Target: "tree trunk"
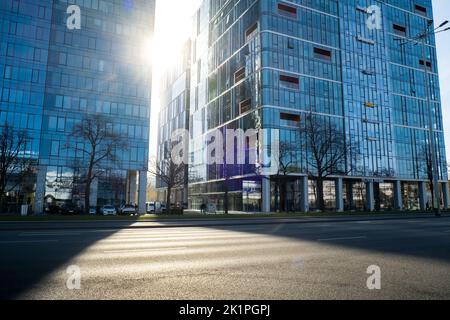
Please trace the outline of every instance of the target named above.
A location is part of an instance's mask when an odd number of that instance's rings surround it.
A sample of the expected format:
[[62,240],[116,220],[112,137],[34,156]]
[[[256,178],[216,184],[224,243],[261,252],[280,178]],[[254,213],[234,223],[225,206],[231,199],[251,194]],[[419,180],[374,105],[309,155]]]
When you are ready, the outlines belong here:
[[95,147],[94,146],[91,154],[90,157],[89,165],[87,173],[86,181],[85,194],[85,206],[84,211],[86,215],[89,215],[90,211],[90,193],[91,185],[93,180],[93,176],[95,151]]
[[226,216],[229,212],[228,205],[229,195],[228,191],[228,187],[226,185],[225,189],[224,200],[224,213]]
[[280,181],[276,180],[275,187],[275,209],[277,213],[280,209],[279,204],[279,182]]
[[166,214],[169,215],[171,214],[171,194],[172,190],[171,187],[169,187],[167,188],[166,201]]
[[6,186],[6,181],[5,177],[6,173],[2,172],[2,174],[0,177],[0,212],[5,211],[6,211]]
[[324,211],[325,209],[324,197],[323,186],[323,179],[322,177],[318,177],[316,181],[317,181],[317,189],[316,187],[317,193],[317,204],[316,204],[319,210]]
[[285,180],[284,178],[281,182],[281,189],[280,196],[281,208],[283,212],[286,212],[287,210],[287,197],[286,192],[287,194],[287,185]]
[[87,182],[86,180],[85,193],[85,204],[84,213],[87,215],[89,215],[90,209],[90,194],[91,182],[89,179]]
[[432,198],[431,204],[431,208],[429,209],[434,210],[435,207],[436,209],[435,202],[436,198],[435,200],[434,189],[434,181],[432,180],[431,179],[430,184],[431,200]]
[[4,192],[2,191],[0,195],[0,213],[3,213],[3,211],[6,211],[6,198]]

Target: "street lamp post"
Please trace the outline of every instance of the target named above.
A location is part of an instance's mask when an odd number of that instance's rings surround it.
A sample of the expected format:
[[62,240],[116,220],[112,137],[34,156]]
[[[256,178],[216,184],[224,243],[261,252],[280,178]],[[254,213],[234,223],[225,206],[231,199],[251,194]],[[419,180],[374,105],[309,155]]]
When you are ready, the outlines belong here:
[[[433,191],[433,202],[436,216],[441,216],[440,203],[439,180],[439,174],[437,154],[436,150],[433,123],[433,114],[431,105],[430,90],[428,76],[429,76],[428,72],[426,48],[426,40],[432,35],[450,30],[450,27],[443,30],[438,30],[449,23],[449,21],[445,21],[438,26],[435,30],[429,30],[433,24],[433,20],[428,20],[427,25],[423,33],[418,34],[417,36],[403,41],[400,45],[402,46],[412,42],[414,42],[417,46],[419,39],[422,47],[422,59],[425,75],[424,74],[426,95],[426,106],[428,111],[429,131],[429,151],[432,159]],[[398,41],[403,39],[394,39]]]

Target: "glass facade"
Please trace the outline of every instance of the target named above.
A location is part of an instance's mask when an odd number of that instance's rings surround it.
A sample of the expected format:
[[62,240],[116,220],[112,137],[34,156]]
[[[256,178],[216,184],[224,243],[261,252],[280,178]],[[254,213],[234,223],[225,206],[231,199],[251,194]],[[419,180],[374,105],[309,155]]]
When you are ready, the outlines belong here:
[[[291,154],[292,179],[283,193],[288,210],[299,210],[301,194],[307,192],[311,208],[315,203],[314,177],[310,177],[309,188],[300,187],[298,178],[313,170],[308,167],[308,152],[301,150],[301,136],[298,129],[306,115],[311,113],[343,131],[349,144],[357,143],[358,149],[346,159],[347,175],[331,177],[324,187],[325,201],[329,208],[337,207],[334,179],[344,179],[344,186],[341,191],[345,209],[387,209],[401,206],[408,209],[417,207],[410,197],[421,182],[428,183],[427,160],[430,148],[429,121],[430,113],[432,118],[440,180],[448,181],[447,174],[435,42],[434,36],[430,36],[425,46],[402,42],[423,32],[433,15],[431,0],[344,0],[293,0],[289,1],[269,0],[205,0],[194,18],[190,95],[190,146],[189,205],[196,210],[205,202],[216,204],[220,211],[223,206],[225,187],[229,194],[230,209],[240,211],[258,211],[262,209],[264,194],[271,198],[271,210],[275,210],[277,202],[281,201],[272,179],[270,193],[261,192],[262,179],[250,165],[213,165],[206,163],[208,149],[204,142],[210,132],[217,130],[223,133],[227,129],[279,129],[280,142],[298,146]],[[373,205],[367,206],[367,197],[377,197]],[[430,100],[431,113],[428,109],[427,96]]]
[[[86,154],[76,153],[85,142],[70,137],[73,127],[87,114],[101,114],[107,121],[107,127],[127,140],[128,148],[117,153],[120,160],[116,163],[103,163],[104,174],[100,180],[97,193],[100,204],[124,201],[125,190],[111,192],[111,181],[127,177],[129,171],[143,171],[147,169],[151,86],[151,66],[144,60],[142,46],[153,34],[155,0],[79,0],[75,1],[59,0],[6,0],[1,2],[0,26],[1,38],[0,56],[1,102],[0,125],[7,123],[18,129],[25,129],[32,135],[28,150],[38,161],[39,167],[46,171],[45,199],[79,202],[82,193],[76,185],[77,178],[83,175]],[[67,12],[70,5],[77,5],[80,9],[80,28],[69,28],[67,21],[71,14]]]
[[[189,129],[190,85],[190,64],[191,44],[189,40],[185,45],[181,53],[173,67],[166,70],[161,83],[161,93],[160,91],[161,106],[159,117],[157,160],[159,168],[164,168],[164,160],[168,159],[173,147],[171,140],[173,135],[182,130],[184,131]],[[185,166],[183,183],[177,184],[173,192],[171,202],[186,207],[187,201],[187,185],[188,181],[187,176],[188,175],[187,166]],[[164,202],[167,200],[165,191],[167,186],[160,175],[156,175],[156,187],[158,190],[158,200]]]

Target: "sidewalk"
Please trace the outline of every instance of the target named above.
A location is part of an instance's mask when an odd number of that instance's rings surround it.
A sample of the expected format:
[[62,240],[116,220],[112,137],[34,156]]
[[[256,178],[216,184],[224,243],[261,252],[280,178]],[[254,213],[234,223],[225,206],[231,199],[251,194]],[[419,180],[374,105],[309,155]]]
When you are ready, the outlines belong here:
[[17,221],[0,221],[0,231],[6,231],[29,230],[46,230],[50,229],[54,230],[81,229],[127,229],[150,228],[200,227],[217,226],[241,226],[256,225],[279,224],[296,224],[319,223],[327,222],[332,223],[359,221],[405,220],[412,219],[449,219],[450,215],[445,215],[439,218],[430,213],[398,214],[357,215],[328,216],[318,217],[304,216],[280,217],[274,216],[237,218],[233,217],[210,219],[212,218],[200,218],[196,217],[179,219],[175,218],[171,219],[136,219],[106,220],[102,219],[92,220],[53,220],[29,221],[25,220]]

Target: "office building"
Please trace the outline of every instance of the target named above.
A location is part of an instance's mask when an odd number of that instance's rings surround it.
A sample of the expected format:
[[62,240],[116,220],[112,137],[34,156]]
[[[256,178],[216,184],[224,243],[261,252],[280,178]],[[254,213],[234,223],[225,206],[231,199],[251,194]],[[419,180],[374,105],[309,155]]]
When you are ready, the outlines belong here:
[[72,128],[88,115],[101,115],[108,129],[126,139],[126,148],[115,150],[117,161],[102,161],[97,170],[102,172],[91,186],[91,205],[139,203],[139,211],[145,211],[148,153],[151,86],[151,66],[145,49],[153,34],[155,5],[155,0],[79,0],[75,1],[59,0],[5,0],[0,3],[0,66],[1,92],[0,125],[8,124],[17,130],[25,130],[30,137],[25,153],[35,161],[34,186],[24,194],[18,188],[16,192],[33,204],[33,211],[39,215],[47,205],[69,202],[83,205],[83,187],[81,182],[86,174],[86,155],[78,152],[86,143],[72,137]]
[[[431,0],[381,1],[347,0],[294,0],[290,1],[268,0],[205,0],[194,18],[192,44],[190,99],[190,126],[189,207],[198,210],[203,203],[212,203],[221,211],[224,207],[224,199],[228,198],[228,209],[236,211],[305,211],[317,209],[317,170],[311,168],[309,160],[313,155],[303,145],[300,130],[310,115],[339,130],[345,137],[344,145],[358,146],[343,160],[341,171],[327,176],[323,184],[325,210],[354,210],[427,209],[432,201],[429,174],[430,151],[429,118],[432,114],[434,144],[441,188],[441,206],[448,208],[448,182],[435,39],[431,34],[425,46],[406,41],[424,31],[433,15]],[[289,153],[289,173],[284,177],[285,187],[281,192],[277,184],[279,174],[262,176],[250,165],[211,164],[204,161],[209,157],[207,143],[196,143],[197,139],[208,141],[208,133],[227,129],[266,129],[278,134],[280,143],[298,147]]]

